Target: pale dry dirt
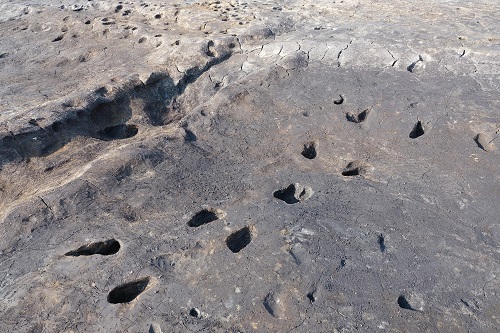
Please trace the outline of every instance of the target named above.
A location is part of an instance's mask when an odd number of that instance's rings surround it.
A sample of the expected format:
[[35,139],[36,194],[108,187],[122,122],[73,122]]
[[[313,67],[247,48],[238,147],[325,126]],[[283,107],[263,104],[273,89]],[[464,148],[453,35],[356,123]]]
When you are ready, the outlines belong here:
[[461,1],[425,0],[417,2],[389,1],[136,1],[0,1],[0,310],[0,332],[497,332],[500,325],[500,138],[500,6],[496,0]]

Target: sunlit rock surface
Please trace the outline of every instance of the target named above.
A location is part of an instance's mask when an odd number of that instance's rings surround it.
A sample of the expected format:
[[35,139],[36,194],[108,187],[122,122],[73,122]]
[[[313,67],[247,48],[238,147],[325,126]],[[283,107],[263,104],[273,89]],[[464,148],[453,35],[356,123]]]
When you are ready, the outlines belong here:
[[138,1],[0,1],[0,332],[496,332],[500,324],[500,160],[498,148],[500,129],[500,5],[494,0],[465,1],[425,0],[413,3],[400,1]]

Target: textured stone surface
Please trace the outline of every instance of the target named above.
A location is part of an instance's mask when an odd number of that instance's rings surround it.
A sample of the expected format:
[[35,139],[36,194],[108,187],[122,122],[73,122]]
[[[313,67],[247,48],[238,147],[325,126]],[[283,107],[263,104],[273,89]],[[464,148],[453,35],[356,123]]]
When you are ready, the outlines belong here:
[[494,147],[499,134],[500,38],[499,5],[493,0],[469,1],[285,1],[267,2],[219,1],[123,2],[62,0],[49,3],[0,0],[0,295],[0,332],[495,332],[500,325],[500,223],[500,156]]

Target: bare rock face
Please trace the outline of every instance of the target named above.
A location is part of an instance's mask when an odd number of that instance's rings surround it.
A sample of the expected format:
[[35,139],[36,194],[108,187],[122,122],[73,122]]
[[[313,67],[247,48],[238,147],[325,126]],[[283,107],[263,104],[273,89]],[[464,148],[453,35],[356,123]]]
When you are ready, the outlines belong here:
[[369,3],[361,1],[162,1],[116,2],[88,0],[34,1],[0,1],[0,326],[0,332],[377,332],[497,332],[499,325],[499,155],[495,145],[499,134],[500,74],[496,1],[381,1]]

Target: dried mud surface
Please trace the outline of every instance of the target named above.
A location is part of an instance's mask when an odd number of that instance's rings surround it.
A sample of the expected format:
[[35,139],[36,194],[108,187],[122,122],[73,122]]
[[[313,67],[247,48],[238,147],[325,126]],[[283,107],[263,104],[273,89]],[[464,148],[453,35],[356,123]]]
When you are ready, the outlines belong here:
[[500,324],[500,175],[499,170],[500,98],[500,8],[496,1],[330,1],[155,1],[151,2],[65,1],[49,2],[0,1],[0,312],[0,332],[496,332]]

